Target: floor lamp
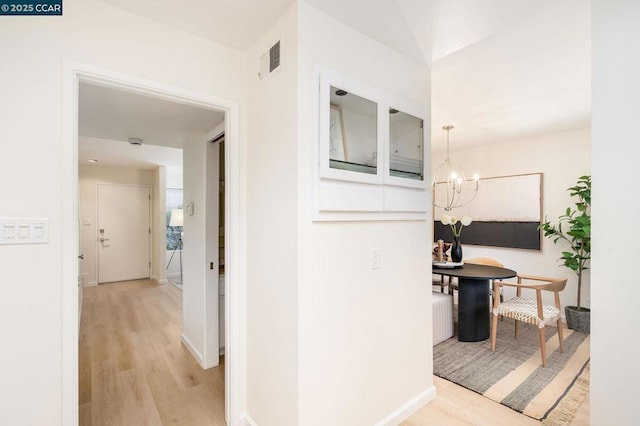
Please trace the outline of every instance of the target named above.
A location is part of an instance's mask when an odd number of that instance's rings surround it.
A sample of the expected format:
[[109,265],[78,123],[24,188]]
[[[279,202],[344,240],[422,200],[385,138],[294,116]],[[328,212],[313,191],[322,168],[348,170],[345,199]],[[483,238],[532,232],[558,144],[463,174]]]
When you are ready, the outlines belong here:
[[[166,267],[167,271],[175,254],[176,250],[180,250],[179,254],[180,262],[180,285],[182,285],[182,279],[183,281],[182,272],[182,251],[183,247],[182,238],[182,231],[178,236],[178,241],[174,248],[173,252],[169,261]],[[183,227],[183,209],[172,209],[170,219],[169,226],[174,227]]]

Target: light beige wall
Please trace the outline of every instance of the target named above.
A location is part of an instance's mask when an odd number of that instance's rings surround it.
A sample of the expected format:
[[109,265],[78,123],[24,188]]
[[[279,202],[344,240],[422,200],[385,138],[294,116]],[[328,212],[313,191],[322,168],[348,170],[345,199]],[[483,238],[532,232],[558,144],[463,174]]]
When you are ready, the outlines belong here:
[[[574,130],[542,135],[525,139],[452,152],[451,157],[468,174],[478,173],[482,177],[491,177],[543,172],[543,187],[542,196],[543,214],[556,224],[558,216],[564,214],[565,210],[574,203],[566,189],[576,183],[578,176],[591,174],[591,136],[589,127]],[[524,274],[568,278],[568,285],[561,295],[561,305],[575,305],[577,298],[577,277],[572,271],[564,267],[558,266],[557,260],[567,247],[561,244],[555,245],[548,239],[543,239],[541,251],[468,245],[464,243],[464,229],[462,233],[463,258],[484,257],[495,258],[508,267]],[[590,270],[583,275],[582,295],[581,299],[583,306],[590,306]],[[432,168],[438,167],[444,159],[445,154],[441,153],[432,157]],[[453,212],[460,217],[466,213],[464,207]],[[553,303],[553,295],[545,295],[545,303]],[[525,292],[522,296],[535,298],[535,293]],[[506,295],[515,294],[513,289],[505,289]],[[482,192],[482,180],[478,190]]]
[[183,177],[184,191],[183,205],[194,203],[194,215],[184,215],[183,260],[183,337],[196,355],[200,363],[203,363],[204,347],[204,321],[205,273],[206,258],[205,254],[206,244],[205,232],[206,214],[205,204],[206,198],[205,188],[206,158],[206,141],[194,139],[185,143],[183,153],[183,161],[185,165]]
[[[70,120],[64,107],[63,71],[66,61],[86,64],[230,100],[244,101],[244,83],[245,57],[243,53],[176,30],[95,0],[66,0],[63,17],[6,17],[0,26],[0,94],[0,118],[0,143],[5,161],[0,169],[0,216],[19,217],[44,217],[49,219],[49,243],[25,246],[0,246],[0,269],[7,283],[3,297],[7,302],[0,311],[0,323],[7,325],[0,328],[3,350],[0,366],[2,405],[0,424],[21,424],[56,425],[62,422],[62,389],[72,389],[73,384],[63,381],[63,320],[63,289],[76,284],[63,280],[63,265],[70,261],[63,257],[62,247],[70,237],[68,229],[63,232],[64,212],[73,211],[61,201],[68,188],[63,188],[63,154],[73,139],[63,139],[63,120]],[[64,367],[68,373],[74,367],[68,363]]]
[[[97,263],[98,235],[97,189],[99,184],[142,185],[150,186],[152,195],[156,192],[154,178],[154,171],[150,170],[94,165],[79,165],[79,193],[81,237],[84,258],[81,262],[81,276],[84,285],[98,285]],[[157,212],[152,211],[152,222],[156,222]],[[161,236],[153,234],[152,241]]]
[[[430,87],[429,69],[404,57],[395,51],[346,26],[305,3],[299,3],[299,122],[297,139],[298,165],[298,311],[300,407],[298,425],[372,425],[400,412],[414,401],[424,401],[432,391],[432,332],[430,270],[430,249],[431,227],[427,221],[312,222],[315,118],[317,114],[317,87],[314,72],[315,65],[325,66],[384,91],[429,106]],[[380,248],[381,269],[371,270],[371,248]]]
[[640,292],[635,270],[638,261],[637,244],[638,238],[637,213],[640,209],[640,199],[635,193],[640,154],[638,117],[640,94],[640,56],[634,52],[640,52],[640,3],[635,0],[593,0],[593,69],[592,118],[593,152],[592,162],[593,178],[593,218],[592,239],[593,245],[592,278],[591,411],[591,425],[634,425],[638,423],[638,384],[640,380],[640,371],[637,367],[637,356],[640,343],[637,321],[638,303]]
[[[248,52],[247,72],[248,104],[248,138],[246,163],[247,237],[247,403],[249,416],[259,425],[300,425],[298,417],[298,295],[297,178],[298,165],[297,128],[297,7],[294,3]],[[257,76],[259,59],[277,40],[281,40],[281,69],[265,80],[260,81]]]
[[[193,215],[188,215],[185,208],[182,261],[183,295],[183,339],[203,367],[208,368],[217,366],[219,361],[218,320],[218,277],[215,270],[210,269],[209,264],[213,261],[217,262],[217,256],[211,256],[208,236],[211,231],[209,225],[212,215],[218,213],[217,209],[211,209],[210,205],[211,191],[217,192],[217,186],[212,190],[210,174],[218,172],[219,164],[208,159],[210,140],[224,131],[226,123],[222,122],[200,138],[193,138],[184,142],[182,175],[171,177],[174,184],[180,177],[180,186],[184,188],[183,199],[183,207],[190,203],[194,206]],[[179,274],[180,252],[175,253],[170,271],[175,270]],[[217,251],[217,244],[214,243],[213,251]],[[167,252],[169,258],[173,253]],[[238,286],[237,280],[234,285]]]

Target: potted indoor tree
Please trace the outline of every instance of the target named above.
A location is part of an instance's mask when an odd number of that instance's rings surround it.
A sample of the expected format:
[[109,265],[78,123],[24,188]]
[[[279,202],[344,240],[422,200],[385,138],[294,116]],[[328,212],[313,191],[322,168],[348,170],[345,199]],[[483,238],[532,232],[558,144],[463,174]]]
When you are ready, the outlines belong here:
[[563,242],[569,245],[570,249],[563,251],[559,261],[562,265],[570,269],[577,274],[578,279],[577,296],[577,306],[565,306],[565,312],[568,328],[585,333],[590,333],[590,309],[581,306],[581,290],[583,273],[588,267],[591,251],[591,218],[590,214],[591,200],[591,175],[579,177],[575,186],[568,188],[572,197],[578,197],[574,208],[568,207],[563,215],[558,218],[558,224],[553,224],[545,218],[545,222],[538,227],[544,231],[544,236],[550,238],[554,243]]

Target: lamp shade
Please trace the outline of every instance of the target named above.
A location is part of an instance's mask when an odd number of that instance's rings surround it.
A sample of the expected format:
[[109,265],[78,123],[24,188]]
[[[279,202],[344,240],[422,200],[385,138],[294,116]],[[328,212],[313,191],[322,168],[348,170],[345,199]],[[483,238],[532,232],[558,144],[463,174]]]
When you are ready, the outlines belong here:
[[183,226],[183,209],[172,209],[170,219],[169,226]]

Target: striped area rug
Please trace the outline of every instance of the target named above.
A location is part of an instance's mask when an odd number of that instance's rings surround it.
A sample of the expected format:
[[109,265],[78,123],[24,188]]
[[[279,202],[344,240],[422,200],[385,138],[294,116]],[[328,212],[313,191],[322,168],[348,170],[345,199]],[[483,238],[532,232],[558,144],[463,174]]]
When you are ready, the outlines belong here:
[[[517,340],[513,338],[514,320],[506,319],[498,323],[496,350],[493,354],[490,350],[490,340],[482,342],[459,342],[455,336],[434,347],[434,374],[478,393],[535,419],[544,420],[553,412],[563,399],[588,365],[590,354],[589,348],[590,342],[589,336],[572,330],[564,330],[565,353],[560,353],[558,348],[559,342],[556,327],[545,327],[547,359],[547,367],[542,368],[537,327],[520,323]],[[574,410],[578,408],[582,401],[578,401]],[[567,409],[567,404],[563,404],[563,410]]]

